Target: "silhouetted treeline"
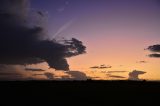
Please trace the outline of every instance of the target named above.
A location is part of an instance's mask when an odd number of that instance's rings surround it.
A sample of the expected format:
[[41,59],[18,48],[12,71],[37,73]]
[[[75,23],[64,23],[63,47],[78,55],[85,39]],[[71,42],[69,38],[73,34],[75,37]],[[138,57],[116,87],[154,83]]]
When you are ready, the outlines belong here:
[[21,103],[18,101],[20,101],[28,105],[39,104],[43,104],[47,105],[51,104],[52,106],[67,105],[87,105],[100,106],[103,104],[107,106],[108,104],[113,105],[124,105],[131,106],[127,103],[129,103],[133,105],[144,105],[148,104],[152,105],[156,103],[159,103],[160,91],[160,82],[158,81],[97,81],[90,80],[86,81],[1,81],[0,84],[1,103],[10,103],[17,104]]

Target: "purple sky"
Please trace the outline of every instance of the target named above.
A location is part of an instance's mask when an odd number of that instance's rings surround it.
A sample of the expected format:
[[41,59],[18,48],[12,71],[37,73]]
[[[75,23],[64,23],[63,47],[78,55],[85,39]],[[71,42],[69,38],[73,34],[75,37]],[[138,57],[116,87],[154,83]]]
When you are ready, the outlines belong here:
[[[102,64],[110,64],[114,67],[110,70],[123,70],[130,71],[134,69],[138,69],[146,71],[148,75],[146,73],[146,78],[150,79],[159,78],[160,74],[159,70],[160,68],[158,64],[159,59],[152,59],[146,56],[148,54],[143,50],[150,45],[159,43],[160,35],[160,2],[157,0],[31,0],[32,7],[36,10],[44,11],[48,16],[48,20],[49,28],[48,30],[50,38],[59,37],[64,37],[66,38],[75,37],[81,40],[86,44],[87,48],[87,53],[86,55],[73,58],[69,59],[70,63],[72,69],[87,70],[87,68],[93,65]],[[142,60],[150,61],[145,65],[137,65],[135,61],[144,61]],[[117,67],[123,63],[124,67]]]

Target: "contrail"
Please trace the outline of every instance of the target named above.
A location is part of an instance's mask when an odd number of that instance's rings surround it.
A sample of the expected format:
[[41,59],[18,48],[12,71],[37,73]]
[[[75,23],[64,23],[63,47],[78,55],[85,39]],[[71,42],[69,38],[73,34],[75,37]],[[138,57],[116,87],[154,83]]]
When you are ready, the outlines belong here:
[[63,23],[63,27],[62,25],[54,35],[54,38],[58,36],[69,27],[73,24],[74,20],[75,19],[71,19],[71,20],[64,24]]

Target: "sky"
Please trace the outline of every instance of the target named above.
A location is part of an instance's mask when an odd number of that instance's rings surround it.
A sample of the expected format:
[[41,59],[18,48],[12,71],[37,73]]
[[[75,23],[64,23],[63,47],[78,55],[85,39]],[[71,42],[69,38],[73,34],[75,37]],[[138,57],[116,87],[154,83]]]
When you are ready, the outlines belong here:
[[[69,54],[62,55],[59,59],[56,54],[52,53],[56,56],[52,56],[47,57],[44,55],[51,55],[49,48],[52,44],[51,44],[48,47],[46,42],[42,42],[41,44],[47,46],[44,50],[49,52],[43,53],[42,48],[38,49],[38,52],[40,55],[37,54],[31,57],[36,56],[45,60],[44,63],[30,65],[28,61],[26,66],[22,66],[21,64],[11,64],[12,66],[7,70],[15,70],[16,76],[20,74],[23,75],[24,79],[28,78],[29,79],[66,79],[85,79],[89,78],[97,80],[99,79],[108,80],[126,79],[134,77],[137,79],[156,80],[160,80],[160,59],[157,57],[152,57],[148,55],[155,52],[147,48],[152,45],[160,44],[160,2],[157,0],[31,0],[27,5],[29,9],[30,14],[29,25],[27,26],[40,26],[45,30],[40,34],[44,34],[43,39],[47,39],[50,43],[53,39],[59,41],[60,44],[62,40],[65,45],[68,41],[63,39],[71,39],[71,43],[78,44],[76,49],[72,47],[66,46],[70,50],[74,49],[78,51],[73,51]],[[56,53],[61,54],[61,49],[55,49]],[[65,66],[66,71],[58,71],[54,69],[64,69]],[[52,46],[58,47],[62,45],[56,43]],[[65,65],[63,63],[63,68],[58,65],[62,63],[62,60]],[[2,65],[2,70],[7,66]],[[29,68],[26,73],[26,67],[30,67]],[[155,53],[160,52],[159,48]],[[26,53],[25,57],[30,55]],[[50,57],[54,60],[52,63]],[[19,1],[27,1],[25,0],[16,0]],[[5,59],[0,63],[4,63]],[[78,41],[73,39],[72,38],[78,39]],[[26,6],[25,2],[22,3]],[[82,42],[83,44],[85,47],[82,46]],[[65,72],[69,69],[70,71]],[[135,72],[134,70],[139,70]],[[3,71],[1,73],[5,74]],[[34,54],[35,52],[30,53]],[[140,70],[142,73],[139,73]],[[99,68],[103,66],[103,68]],[[34,39],[33,37],[30,38]],[[76,42],[81,41],[78,43]],[[4,56],[8,57],[7,55]]]

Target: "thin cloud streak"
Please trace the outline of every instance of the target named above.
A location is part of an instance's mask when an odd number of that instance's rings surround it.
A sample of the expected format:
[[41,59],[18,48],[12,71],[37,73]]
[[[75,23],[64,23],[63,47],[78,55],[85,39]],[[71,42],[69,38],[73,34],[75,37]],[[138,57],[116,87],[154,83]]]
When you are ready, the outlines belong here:
[[53,39],[59,36],[60,36],[60,34],[72,25],[75,20],[76,19],[71,19],[71,20],[67,22],[59,28],[57,32],[54,34]]

